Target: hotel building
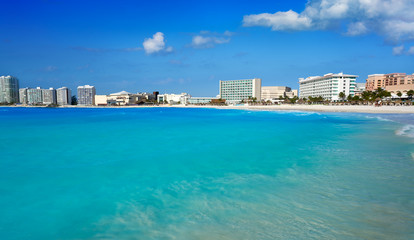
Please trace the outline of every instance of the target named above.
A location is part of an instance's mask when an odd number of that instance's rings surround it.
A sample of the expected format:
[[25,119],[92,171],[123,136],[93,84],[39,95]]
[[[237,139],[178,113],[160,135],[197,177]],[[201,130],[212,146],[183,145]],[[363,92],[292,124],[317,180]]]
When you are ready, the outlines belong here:
[[19,84],[18,79],[12,76],[0,76],[0,103],[18,103],[19,101]]
[[71,90],[69,88],[65,87],[61,87],[56,90],[57,102],[58,105],[71,105]]
[[117,105],[119,106],[134,105],[136,104],[140,96],[138,94],[134,94],[124,91],[120,91],[122,92],[113,93],[109,95],[95,95],[95,105],[100,106]]
[[330,73],[323,76],[312,76],[305,78],[299,78],[299,94],[300,98],[316,97],[320,96],[327,100],[336,101],[340,100],[339,95],[340,92],[344,92],[347,97],[349,95],[354,96],[354,92],[355,88],[357,75],[352,75],[340,73],[336,74]]
[[27,100],[28,104],[32,105],[43,104],[43,93],[41,88],[39,87],[38,87],[34,89],[27,89]]
[[20,88],[19,91],[19,103],[24,104],[28,104],[28,95],[27,90],[30,88]]
[[369,75],[366,81],[366,91],[374,91],[379,88],[384,89],[394,94],[398,92],[404,93],[410,90],[414,90],[414,74],[408,75],[405,73],[392,73],[388,74],[375,74]]
[[209,104],[212,100],[213,99],[220,99],[217,97],[192,97],[188,99],[188,103],[191,104]]
[[96,90],[94,86],[86,85],[84,86],[78,86],[77,90],[78,104],[79,105],[93,105],[95,104],[95,100]]
[[48,89],[42,89],[43,104],[47,105],[52,104],[57,104],[56,94],[56,90],[54,88],[50,88]]
[[161,103],[166,102],[169,104],[179,104],[177,103],[183,104],[187,104],[188,99],[192,98],[191,97],[189,94],[185,93],[180,93],[182,94],[159,94],[157,97],[157,102]]
[[243,101],[241,100],[246,100],[250,98],[255,98],[260,101],[261,97],[261,78],[253,78],[255,79],[232,80],[220,81],[220,98],[226,100],[226,102],[235,103]]
[[289,87],[281,86],[262,86],[261,89],[261,99],[266,101],[269,100],[275,100],[280,98],[280,97],[284,98],[287,97],[291,98],[295,96],[297,96],[297,90],[293,90]]

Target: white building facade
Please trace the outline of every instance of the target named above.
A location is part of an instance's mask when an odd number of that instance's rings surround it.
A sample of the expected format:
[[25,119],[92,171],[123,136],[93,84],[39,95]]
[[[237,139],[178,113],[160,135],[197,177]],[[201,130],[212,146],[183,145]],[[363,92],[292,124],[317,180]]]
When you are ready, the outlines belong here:
[[28,104],[32,105],[43,104],[43,93],[41,88],[39,87],[38,87],[34,89],[27,89],[27,98]]
[[191,97],[192,96],[186,93],[182,93],[180,94],[159,94],[157,97],[157,102],[161,103],[176,104],[187,104],[189,98],[190,99]]
[[19,103],[24,104],[28,104],[28,97],[27,93],[28,95],[27,90],[30,88],[20,88],[19,91]]
[[188,103],[191,104],[208,104],[210,103],[212,99],[219,99],[216,97],[192,97],[188,99]]
[[60,105],[71,105],[71,90],[69,88],[65,87],[60,87],[62,88],[58,88],[56,91],[57,104]]
[[43,104],[47,105],[52,104],[57,104],[56,94],[56,90],[54,88],[50,88],[48,89],[42,89]]
[[79,105],[93,105],[95,104],[95,100],[96,90],[94,86],[86,85],[84,86],[78,86],[77,90],[78,104]]
[[339,95],[340,92],[344,92],[345,96],[355,96],[355,90],[356,82],[357,75],[352,75],[341,73],[336,74],[330,73],[323,76],[313,76],[305,78],[299,78],[299,94],[300,98],[316,97],[320,96],[327,100],[336,101],[340,100]]
[[226,100],[226,102],[235,103],[251,98],[255,98],[260,101],[261,97],[261,78],[252,78],[254,79],[232,80],[220,81],[220,98]]
[[12,76],[0,76],[0,103],[18,103],[19,101],[19,82],[17,78]]

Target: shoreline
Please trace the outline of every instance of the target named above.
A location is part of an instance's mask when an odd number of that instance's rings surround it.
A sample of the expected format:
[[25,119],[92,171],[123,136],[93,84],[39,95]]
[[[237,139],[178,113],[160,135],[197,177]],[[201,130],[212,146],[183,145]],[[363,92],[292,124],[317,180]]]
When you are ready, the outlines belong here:
[[[80,106],[76,105],[62,106],[56,108],[93,108],[108,109],[131,108],[207,108],[224,109],[247,110],[281,111],[296,111],[319,112],[337,112],[360,113],[392,114],[414,114],[414,106],[385,106],[377,107],[370,105],[334,105],[336,106],[328,105],[267,105],[245,106],[223,106],[201,105],[169,105],[147,106]],[[0,106],[1,107],[33,108],[46,108],[46,106],[25,106],[19,105],[17,106]]]

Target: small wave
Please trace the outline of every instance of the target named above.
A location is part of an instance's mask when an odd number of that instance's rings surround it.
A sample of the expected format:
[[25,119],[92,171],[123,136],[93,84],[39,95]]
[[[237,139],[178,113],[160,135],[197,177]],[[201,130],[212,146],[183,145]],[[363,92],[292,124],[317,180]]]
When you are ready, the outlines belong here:
[[370,116],[366,116],[366,118],[371,119],[375,119],[380,121],[389,122],[395,122],[393,120],[384,118],[382,117],[376,116],[374,117]]
[[399,129],[395,132],[397,134],[395,135],[403,136],[407,137],[414,138],[414,125],[404,125],[403,127]]

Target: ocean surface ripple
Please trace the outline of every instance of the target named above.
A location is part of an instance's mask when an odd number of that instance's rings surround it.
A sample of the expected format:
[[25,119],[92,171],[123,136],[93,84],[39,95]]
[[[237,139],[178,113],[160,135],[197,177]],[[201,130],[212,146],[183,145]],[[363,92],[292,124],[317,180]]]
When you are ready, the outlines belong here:
[[88,109],[0,108],[0,235],[1,239],[253,239],[414,239],[414,115],[287,112],[165,108],[117,109]]

